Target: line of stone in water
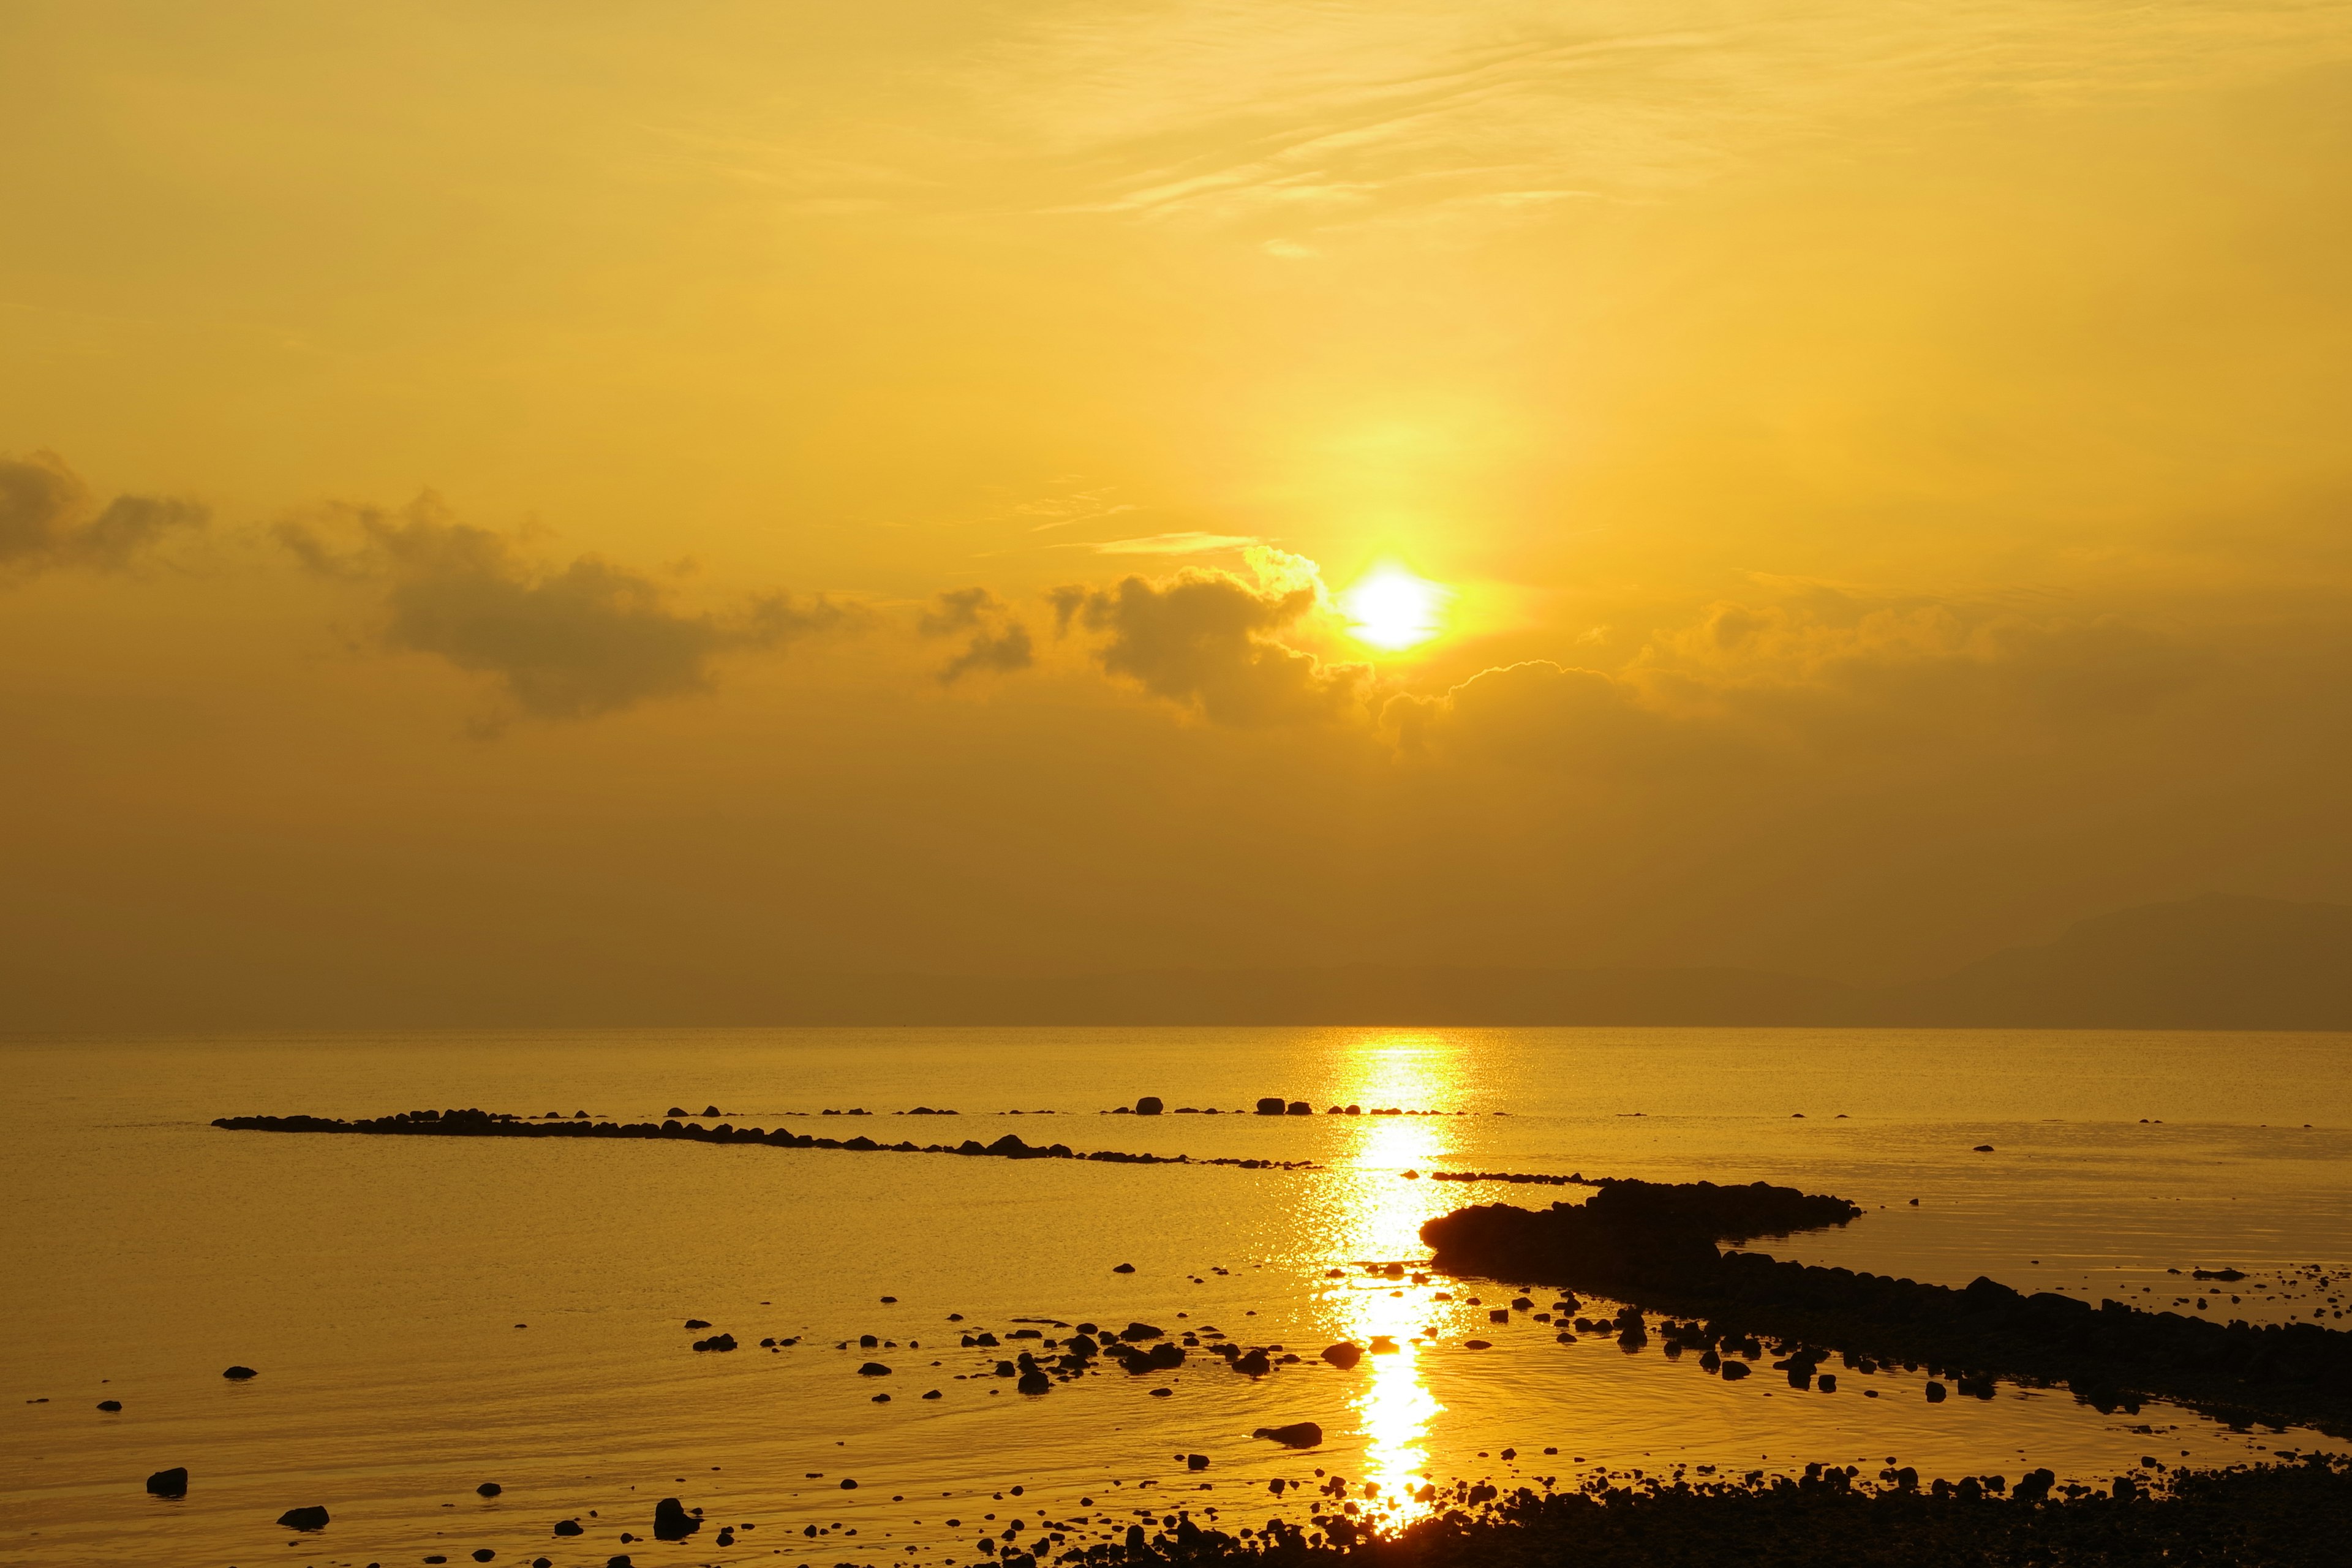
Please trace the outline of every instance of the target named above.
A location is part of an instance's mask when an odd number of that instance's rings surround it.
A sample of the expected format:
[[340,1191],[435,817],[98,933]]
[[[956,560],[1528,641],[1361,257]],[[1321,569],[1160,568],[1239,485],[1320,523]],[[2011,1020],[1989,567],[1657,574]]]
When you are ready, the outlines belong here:
[[1320,1168],[1316,1162],[1247,1158],[1171,1156],[1109,1151],[1076,1152],[1066,1144],[1033,1145],[1010,1133],[988,1144],[969,1139],[959,1144],[884,1143],[862,1135],[844,1140],[721,1123],[712,1128],[672,1118],[658,1123],[540,1119],[468,1109],[410,1111],[379,1118],[350,1120],[303,1115],[223,1117],[211,1122],[215,1129],[282,1132],[410,1136],[660,1140],[804,1149],[924,1153],[1020,1159],[1055,1158],[1130,1164],[1179,1164],[1290,1171]]

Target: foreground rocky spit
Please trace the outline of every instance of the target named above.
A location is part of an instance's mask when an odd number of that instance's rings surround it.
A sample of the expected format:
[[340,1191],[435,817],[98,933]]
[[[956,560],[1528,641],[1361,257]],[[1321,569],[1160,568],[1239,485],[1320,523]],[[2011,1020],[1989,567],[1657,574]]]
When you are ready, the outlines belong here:
[[[1791,1387],[1809,1388],[1832,1353],[1848,1368],[1891,1362],[1950,1378],[1960,1394],[1991,1398],[1994,1377],[2065,1387],[2104,1412],[2137,1412],[2143,1398],[2179,1401],[2234,1425],[2308,1426],[2337,1436],[2352,1436],[2352,1334],[2311,1324],[2224,1323],[2046,1292],[2026,1295],[1981,1275],[1962,1289],[1717,1248],[1716,1241],[1840,1223],[1844,1202],[1780,1188],[1611,1183],[1587,1203],[1532,1211],[1501,1205],[1465,1207],[1428,1222],[1420,1232],[1439,1270],[1591,1290],[1680,1320],[1662,1326],[1669,1352],[1696,1350],[1707,1370],[1746,1376],[1733,1351],[1772,1340]],[[1940,1384],[1929,1384],[1929,1399],[1946,1395]]]

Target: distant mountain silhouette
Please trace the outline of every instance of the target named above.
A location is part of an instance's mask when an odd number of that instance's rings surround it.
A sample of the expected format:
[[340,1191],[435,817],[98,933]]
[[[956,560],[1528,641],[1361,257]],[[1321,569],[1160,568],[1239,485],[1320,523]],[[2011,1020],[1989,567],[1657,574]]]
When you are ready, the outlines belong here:
[[2079,922],[2049,945],[2007,949],[1938,979],[1874,989],[1762,972],[1724,968],[1551,970],[1376,965],[1248,971],[1174,970],[1045,978],[918,975],[804,976],[781,980],[761,1023],[900,1025],[1822,1026],[2352,1029],[2352,907],[2211,895],[2120,910]]
[[1352,965],[1328,968],[1249,971],[1172,970],[1044,978],[955,977],[922,975],[803,977],[789,986],[789,1016],[770,1020],[794,1024],[1515,1026],[1564,1023],[1691,1026],[1818,1022],[1851,1012],[1865,994],[1834,982],[1735,969],[1598,970],[1571,971]]
[[2209,895],[2183,901],[2136,907],[2080,921],[2050,945],[2007,949],[1945,977],[1878,993],[1869,1009],[1892,1022],[1952,1025],[2201,1028],[2352,1029],[2352,906]]

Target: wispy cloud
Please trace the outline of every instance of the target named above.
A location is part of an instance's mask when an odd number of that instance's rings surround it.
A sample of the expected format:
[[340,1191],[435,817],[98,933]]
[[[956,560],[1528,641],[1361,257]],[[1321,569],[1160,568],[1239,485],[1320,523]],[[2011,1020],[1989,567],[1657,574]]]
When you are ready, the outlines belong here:
[[1066,546],[1108,555],[1185,555],[1243,549],[1265,543],[1260,538],[1189,531]]

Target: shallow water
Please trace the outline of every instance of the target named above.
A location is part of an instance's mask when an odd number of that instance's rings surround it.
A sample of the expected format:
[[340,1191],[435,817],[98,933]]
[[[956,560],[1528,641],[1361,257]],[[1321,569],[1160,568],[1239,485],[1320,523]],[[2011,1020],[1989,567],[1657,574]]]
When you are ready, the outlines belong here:
[[[1230,1528],[1309,1511],[1266,1482],[1343,1475],[1360,1508],[1410,1514],[1413,1484],[1707,1466],[1725,1475],[1827,1461],[2012,1477],[2032,1465],[2102,1479],[2141,1460],[2217,1464],[2273,1448],[2336,1447],[2303,1433],[2231,1433],[2178,1409],[2107,1416],[2044,1390],[1927,1405],[1917,1374],[1844,1375],[1834,1395],[1706,1378],[1693,1363],[1486,1314],[1513,1294],[1488,1282],[1375,1279],[1362,1262],[1419,1259],[1422,1220],[1468,1201],[1545,1204],[1578,1190],[1433,1183],[1403,1171],[1490,1170],[1788,1182],[1864,1204],[1853,1226],[1758,1248],[1958,1285],[1973,1277],[2170,1306],[2194,1267],[2234,1266],[2254,1275],[2207,1314],[2268,1321],[2339,1313],[2345,1304],[2280,1272],[2352,1259],[2352,1036],[1746,1030],[1095,1030],[658,1032],[41,1043],[0,1046],[8,1072],[5,1406],[0,1409],[0,1563],[403,1563],[491,1549],[499,1562],[644,1563],[976,1561],[978,1535],[1057,1521],[1069,1545],[1182,1508]],[[211,1117],[252,1112],[360,1115],[454,1106],[646,1120],[673,1104],[766,1127],[930,1143],[1017,1131],[1031,1143],[1318,1162],[1295,1173],[653,1143],[306,1137],[215,1131]],[[1136,1378],[1113,1369],[1024,1398],[958,1336],[1024,1318],[1218,1331],[1305,1357],[1255,1383],[1197,1351],[1181,1369]],[[1230,1114],[1263,1094],[1446,1116],[1268,1118]],[[656,1498],[702,1507],[713,1527],[678,1546],[645,1542]],[[1402,1347],[1345,1373],[1314,1359],[1324,1344],[1382,1332]],[[1326,1429],[1320,1449],[1292,1455],[1249,1433],[1302,1418]],[[193,1471],[185,1500],[146,1498],[142,1479],[173,1464]],[[1225,1115],[1104,1115],[1146,1093]],[[277,1514],[316,1502],[334,1516],[320,1535],[289,1538]],[[695,1354],[688,1317],[735,1333],[742,1352]],[[824,1118],[824,1109],[899,1110],[953,1107],[956,1119]],[[756,1524],[721,1549],[719,1521]]]

